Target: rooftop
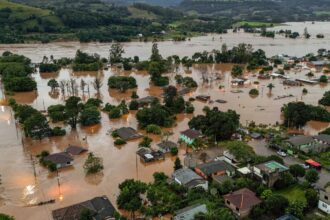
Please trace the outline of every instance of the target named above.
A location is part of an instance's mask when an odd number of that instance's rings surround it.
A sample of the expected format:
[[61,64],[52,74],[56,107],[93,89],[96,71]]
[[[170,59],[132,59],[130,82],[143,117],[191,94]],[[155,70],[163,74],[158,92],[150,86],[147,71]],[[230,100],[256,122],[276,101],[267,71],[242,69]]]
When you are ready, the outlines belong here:
[[244,210],[249,209],[258,204],[262,202],[261,201],[258,197],[256,197],[254,192],[253,192],[247,188],[243,188],[241,189],[228,194],[224,195],[224,198],[229,201],[237,207],[240,211]]
[[288,142],[293,145],[296,146],[304,145],[312,143],[315,140],[312,137],[308,136],[300,135],[296,135],[298,136],[294,136],[288,139],[287,138],[287,142]]
[[190,206],[182,209],[175,212],[174,220],[193,220],[195,215],[200,212],[205,213],[207,212],[207,209],[205,204],[195,204],[197,205]]
[[315,136],[314,135],[314,139],[315,139],[319,140],[323,142],[330,143],[330,135],[324,134],[320,134]]
[[287,171],[288,169],[287,167],[275,161],[269,161],[267,162],[256,165],[256,167],[263,171],[267,173],[271,173],[277,170],[276,169],[280,170],[278,171],[280,172]]
[[52,215],[54,220],[79,220],[81,219],[80,215],[82,211],[83,210],[87,209],[91,211],[95,220],[105,220],[109,218],[109,217],[113,217],[115,210],[113,206],[109,200],[106,196],[101,196],[103,197],[96,197],[90,200],[89,200],[76,204],[66,207],[55,210],[52,211]]
[[197,138],[201,136],[201,133],[199,131],[192,129],[188,129],[182,132],[181,133],[181,134],[186,136],[191,139],[193,139]]
[[78,155],[84,152],[88,151],[88,150],[82,147],[70,145],[66,148],[65,152],[71,155]]
[[141,137],[141,133],[140,135],[136,130],[131,127],[123,127],[116,130],[116,131],[119,137],[124,140],[129,140],[139,138]]
[[163,141],[161,142],[157,145],[161,148],[173,148],[177,147],[177,144],[171,141]]
[[61,153],[57,153],[51,154],[43,158],[44,161],[50,161],[56,164],[66,164],[72,161],[73,161],[73,159],[68,153],[64,152],[59,152]]
[[185,185],[194,180],[199,180],[203,178],[201,177],[195,173],[195,172],[188,168],[183,168],[176,170],[172,175],[172,177],[176,179],[182,183],[184,185]]
[[221,171],[225,171],[227,170],[234,173],[235,169],[233,166],[226,162],[222,160],[217,160],[219,161],[214,161],[202,164],[197,166],[197,168],[201,170],[205,175],[210,175],[217,172]]

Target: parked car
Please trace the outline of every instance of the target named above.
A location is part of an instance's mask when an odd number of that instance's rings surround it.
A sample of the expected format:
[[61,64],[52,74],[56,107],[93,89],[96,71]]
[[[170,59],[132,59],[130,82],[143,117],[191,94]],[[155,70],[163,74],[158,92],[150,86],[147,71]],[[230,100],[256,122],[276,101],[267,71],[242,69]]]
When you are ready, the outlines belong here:
[[286,157],[287,155],[285,152],[281,151],[277,151],[277,154],[283,157]]
[[305,169],[309,169],[310,168],[309,165],[303,164],[298,164],[301,166]]

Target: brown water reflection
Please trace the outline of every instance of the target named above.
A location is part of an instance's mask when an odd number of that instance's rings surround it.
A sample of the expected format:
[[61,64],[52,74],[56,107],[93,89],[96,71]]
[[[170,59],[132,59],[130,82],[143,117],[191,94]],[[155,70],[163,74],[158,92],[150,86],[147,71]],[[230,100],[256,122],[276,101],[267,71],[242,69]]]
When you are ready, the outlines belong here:
[[[106,114],[102,113],[101,125],[85,127],[78,127],[77,131],[72,131],[67,127],[68,134],[64,137],[49,138],[41,141],[26,139],[22,147],[22,134],[16,126],[11,109],[5,106],[1,106],[0,113],[0,172],[3,184],[0,189],[0,212],[12,214],[19,220],[51,219],[51,210],[85,200],[98,195],[107,195],[115,205],[118,192],[118,184],[128,178],[135,178],[144,181],[151,181],[153,172],[161,171],[170,175],[173,169],[174,157],[167,156],[166,160],[146,165],[139,161],[135,153],[138,147],[139,140],[131,141],[120,147],[114,146],[113,139],[109,134],[109,130],[125,126],[137,128],[136,111],[132,111],[120,119],[110,120]],[[212,103],[204,103],[197,100],[193,102],[196,110],[194,114],[178,114],[176,126],[164,130],[173,132],[169,139],[177,142],[179,132],[187,128],[187,124],[193,115],[201,114],[204,106],[217,107],[222,110],[235,109],[241,116],[241,123],[245,124],[253,120],[257,123],[270,124],[281,121],[280,114],[280,109],[283,104],[290,101],[301,100],[311,104],[317,104],[317,101],[329,87],[320,85],[298,87],[291,87],[283,86],[280,79],[260,80],[251,74],[245,74],[250,82],[241,87],[231,86],[230,64],[213,65],[196,65],[191,69],[191,73],[186,74],[184,69],[179,68],[178,73],[193,77],[200,86],[185,96],[185,100],[198,94],[209,95],[213,101],[218,99],[227,100],[226,104]],[[38,164],[38,159],[34,157],[44,150],[55,152],[63,151],[70,144],[83,146],[97,155],[103,157],[105,171],[98,175],[86,176],[83,169],[83,165],[87,154],[76,157],[72,168],[61,170],[58,175],[49,175],[48,171]],[[78,84],[82,79],[90,85],[90,93],[78,91],[79,96],[96,97],[96,92],[92,85],[93,80],[97,75],[102,76],[103,85],[100,92],[104,103],[118,104],[122,100],[130,100],[132,90],[122,93],[112,90],[108,90],[107,83],[109,76],[117,74],[130,74],[119,70],[112,70],[90,73],[75,73],[68,69],[62,69],[59,73],[52,76],[59,81],[63,80],[76,79]],[[49,94],[50,89],[47,85],[48,80],[53,77],[45,77],[38,73],[33,75],[38,83],[38,93],[16,93],[14,97],[21,103],[28,103],[40,110],[54,104],[63,103],[64,98],[62,94],[57,97]],[[149,76],[145,73],[132,71],[131,76],[135,77],[139,86],[136,90],[140,98],[151,94],[160,97],[162,90],[149,84]],[[327,127],[328,123],[310,122],[306,128],[306,133],[313,134]],[[57,203],[38,207],[27,207],[28,205],[55,198]],[[248,93],[251,88],[257,88],[260,92],[259,96],[251,98]],[[147,135],[153,139],[153,147],[163,138],[156,135]],[[269,97],[267,86],[271,82],[276,86]],[[273,100],[276,96],[292,94],[293,97],[277,100]],[[182,160],[186,150],[183,145],[179,152],[179,156]],[[290,72],[291,77],[304,77],[305,72],[295,74]],[[302,97],[302,91],[304,87],[310,92]],[[242,90],[242,93],[232,93],[237,89]],[[170,75],[172,83],[175,74]],[[260,81],[258,85],[253,84],[254,81]],[[203,82],[203,78],[209,80]],[[219,89],[220,84],[224,87]],[[144,130],[139,132],[145,134]]]

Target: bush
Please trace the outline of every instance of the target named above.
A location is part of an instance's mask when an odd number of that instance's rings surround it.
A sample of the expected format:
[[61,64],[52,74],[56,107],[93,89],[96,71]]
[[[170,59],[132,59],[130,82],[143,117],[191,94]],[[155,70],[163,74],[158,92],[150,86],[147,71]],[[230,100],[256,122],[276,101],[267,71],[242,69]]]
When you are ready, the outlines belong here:
[[132,110],[138,110],[139,106],[139,104],[136,100],[132,100],[129,105],[129,109]]
[[100,123],[101,118],[100,113],[96,107],[95,106],[91,106],[82,110],[79,119],[81,124],[85,126],[93,125],[96,124]]
[[61,67],[59,65],[51,63],[50,64],[42,63],[39,66],[39,71],[42,72],[57,72]]
[[241,76],[242,76],[243,72],[243,70],[241,66],[235,65],[232,67],[231,73],[232,77],[236,77],[234,78]]
[[89,153],[84,165],[84,169],[87,174],[96,173],[102,171],[104,167],[103,168],[103,163],[102,158],[98,157],[96,157],[93,153]]
[[160,135],[162,131],[160,126],[153,124],[151,124],[146,127],[146,132],[149,133]]
[[178,153],[178,148],[176,147],[172,147],[170,150],[170,152],[172,156],[176,156]]
[[118,107],[114,107],[116,108],[111,109],[109,113],[109,118],[112,119],[116,118],[120,118],[122,114],[121,113],[120,109]]
[[319,79],[320,82],[323,83],[328,83],[328,77],[326,75],[322,75]]
[[252,89],[249,91],[249,95],[254,96],[258,96],[259,95],[259,91],[256,89]]
[[66,130],[61,128],[62,127],[54,127],[52,130],[52,136],[64,136],[66,134]]
[[169,79],[168,77],[164,77],[160,76],[161,77],[156,77],[152,79],[152,83],[153,82],[155,86],[165,86],[169,84]]
[[5,89],[9,91],[19,92],[32,91],[37,89],[37,83],[29,77],[12,77],[8,78],[9,77],[5,78],[3,82],[4,82]]
[[120,146],[118,145],[122,145],[126,144],[126,141],[120,138],[118,140],[117,138],[114,142],[114,144]]
[[183,85],[188,88],[194,88],[198,86],[197,82],[191,77],[184,77],[183,80]]
[[111,76],[108,81],[108,84],[109,88],[118,89],[122,91],[126,91],[128,89],[135,88],[137,87],[136,80],[134,77],[120,76]]

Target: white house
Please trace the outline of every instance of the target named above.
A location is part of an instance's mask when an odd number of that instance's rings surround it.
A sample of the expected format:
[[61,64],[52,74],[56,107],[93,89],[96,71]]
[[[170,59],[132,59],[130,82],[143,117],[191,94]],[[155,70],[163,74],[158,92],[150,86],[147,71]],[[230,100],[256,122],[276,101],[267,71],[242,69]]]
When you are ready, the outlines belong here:
[[324,212],[328,214],[330,214],[330,188],[328,187],[324,190],[320,190],[319,193],[319,197],[318,208]]

